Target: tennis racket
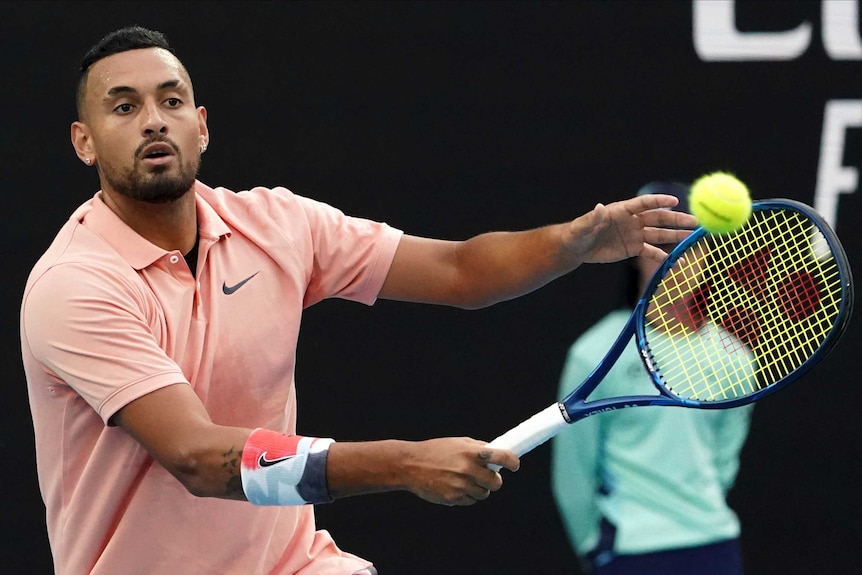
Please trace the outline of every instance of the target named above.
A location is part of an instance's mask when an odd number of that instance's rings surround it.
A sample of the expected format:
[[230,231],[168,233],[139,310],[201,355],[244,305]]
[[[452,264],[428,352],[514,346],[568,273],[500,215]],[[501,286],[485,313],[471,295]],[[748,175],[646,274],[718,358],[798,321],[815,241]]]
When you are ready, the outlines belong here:
[[[741,229],[726,235],[713,235],[698,227],[670,253],[651,279],[620,335],[594,371],[561,402],[556,402],[491,442],[489,447],[510,449],[520,456],[547,441],[571,423],[596,414],[623,408],[652,405],[700,408],[730,408],[754,402],[788,385],[816,365],[839,340],[852,314],[854,291],[848,261],[837,237],[824,220],[809,206],[795,201],[780,199],[754,202],[751,217]],[[587,400],[633,338],[658,394]]]

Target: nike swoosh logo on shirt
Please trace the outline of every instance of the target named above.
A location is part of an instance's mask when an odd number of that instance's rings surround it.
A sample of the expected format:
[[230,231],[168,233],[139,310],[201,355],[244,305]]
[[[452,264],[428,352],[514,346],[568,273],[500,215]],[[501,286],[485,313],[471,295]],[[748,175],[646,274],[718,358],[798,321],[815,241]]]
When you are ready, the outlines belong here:
[[260,272],[255,272],[255,273],[236,284],[232,286],[228,286],[224,281],[222,287],[223,293],[227,295],[231,295],[239,289],[259,273]]
[[278,458],[270,460],[271,459],[267,459],[267,452],[265,452],[259,456],[258,463],[259,467],[267,467],[272,466],[284,461],[294,458],[297,455],[291,455]]

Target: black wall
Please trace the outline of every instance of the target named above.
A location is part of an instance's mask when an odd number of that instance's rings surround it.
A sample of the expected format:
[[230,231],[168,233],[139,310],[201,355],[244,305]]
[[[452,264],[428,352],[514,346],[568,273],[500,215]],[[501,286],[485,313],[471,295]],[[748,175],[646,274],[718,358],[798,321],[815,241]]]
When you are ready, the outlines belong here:
[[[730,169],[747,182],[756,198],[785,197],[814,204],[827,102],[862,99],[859,58],[837,58],[824,49],[822,2],[736,2],[736,26],[740,31],[781,32],[810,24],[811,40],[804,52],[783,61],[702,61],[693,43],[693,3],[682,1],[519,3],[0,2],[1,183],[7,206],[3,223],[3,347],[0,443],[3,453],[0,570],[11,575],[52,572],[34,466],[32,431],[19,352],[18,315],[21,292],[30,268],[72,210],[96,191],[97,179],[76,157],[68,141],[78,60],[90,45],[112,29],[134,22],[166,32],[193,76],[198,103],[208,107],[211,140],[200,179],[235,189],[280,185],[359,215],[389,222],[412,234],[458,239],[492,229],[526,228],[573,218],[601,202],[627,198],[649,179],[691,180],[707,171]],[[338,301],[325,302],[307,311],[299,352],[300,431],[351,440],[466,435],[489,440],[552,401],[568,343],[612,306],[621,265],[585,267],[523,299],[475,312],[384,302],[370,308]],[[857,405],[860,401],[859,322],[855,321],[833,355],[801,381],[759,404],[732,501],[743,522],[746,565],[751,575],[857,572],[862,553],[858,543],[862,473]],[[383,575],[447,573],[578,573],[550,495],[547,445],[523,457],[522,467],[491,500],[470,508],[444,508],[398,493],[343,500],[319,509],[319,521],[344,548],[376,561]],[[856,270],[861,269],[860,192],[841,194],[833,221]],[[838,157],[849,170],[862,165],[862,132],[851,125]]]

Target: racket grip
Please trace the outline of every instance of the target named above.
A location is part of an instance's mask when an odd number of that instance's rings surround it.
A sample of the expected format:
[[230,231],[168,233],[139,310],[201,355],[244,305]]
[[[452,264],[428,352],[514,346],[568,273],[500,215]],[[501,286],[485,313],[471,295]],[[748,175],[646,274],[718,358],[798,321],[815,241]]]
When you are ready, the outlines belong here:
[[[508,449],[516,453],[519,457],[547,441],[568,425],[568,421],[564,418],[561,405],[556,402],[546,408],[487,444],[487,447]],[[496,471],[500,469],[499,465],[491,464],[490,468]]]

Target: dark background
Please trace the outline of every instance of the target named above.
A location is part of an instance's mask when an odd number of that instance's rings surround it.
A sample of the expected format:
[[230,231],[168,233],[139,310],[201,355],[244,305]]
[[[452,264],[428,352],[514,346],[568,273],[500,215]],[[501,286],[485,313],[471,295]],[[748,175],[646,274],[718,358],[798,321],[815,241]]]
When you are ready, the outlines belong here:
[[[164,31],[193,76],[198,103],[208,107],[211,141],[200,179],[236,190],[280,184],[358,215],[388,222],[410,233],[458,240],[487,230],[525,228],[567,220],[602,202],[628,198],[645,182],[656,179],[690,180],[715,169],[731,170],[748,183],[755,198],[787,197],[813,204],[825,102],[862,97],[859,61],[831,61],[820,42],[820,2],[736,2],[739,30],[786,30],[811,21],[814,37],[802,56],[786,62],[701,62],[692,46],[692,3],[683,1],[534,3],[0,2],[1,182],[8,206],[3,222],[3,384],[0,446],[3,452],[0,570],[14,575],[51,573],[42,503],[36,481],[31,424],[19,351],[18,310],[26,274],[73,209],[94,194],[98,180],[75,156],[69,141],[78,61],[89,46],[115,27],[136,23]],[[565,352],[570,341],[612,307],[621,265],[587,266],[527,297],[475,312],[381,301],[372,308],[339,301],[324,302],[306,312],[299,353],[300,432],[346,439],[406,438],[461,434],[489,440],[552,401]],[[803,380],[758,405],[732,503],[741,516],[746,567],[751,575],[859,572],[862,471],[858,419],[860,327],[856,320],[833,354]],[[447,573],[579,574],[550,495],[547,444],[524,456],[521,468],[491,500],[470,508],[439,508],[402,492],[354,498],[318,508],[319,524],[332,531],[341,547],[374,560],[383,575]],[[841,196],[836,228],[856,269],[860,269],[860,193]],[[861,165],[859,130],[848,130],[844,165]]]

